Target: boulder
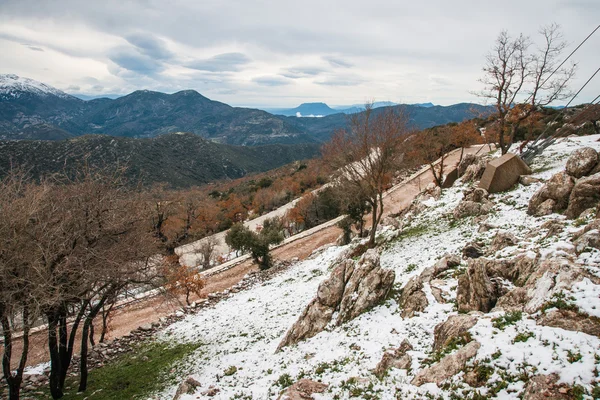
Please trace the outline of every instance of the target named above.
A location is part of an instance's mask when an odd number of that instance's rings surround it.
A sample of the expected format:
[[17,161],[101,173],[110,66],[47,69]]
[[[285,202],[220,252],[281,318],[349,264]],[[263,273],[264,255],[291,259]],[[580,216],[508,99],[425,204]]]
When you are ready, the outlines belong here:
[[470,216],[476,216],[486,214],[490,212],[494,204],[488,199],[488,192],[483,189],[477,188],[475,189],[469,189],[464,192],[464,196],[457,206],[453,213],[454,218],[458,219]]
[[381,268],[379,264],[379,255],[376,250],[372,249],[366,252],[359,261],[353,270],[346,269],[347,273],[350,272],[350,277],[347,281],[344,290],[339,310],[337,322],[338,325],[355,318],[364,312],[370,309],[385,299],[392,287],[395,279],[395,275],[394,271]]
[[412,358],[407,352],[414,349],[408,340],[404,339],[398,348],[388,351],[384,353],[381,360],[375,368],[374,373],[377,377],[383,377],[386,372],[391,368],[404,369],[410,369],[412,362]]
[[379,262],[379,256],[376,250],[368,249],[358,261],[348,259],[338,262],[328,278],[319,285],[316,296],[308,305],[297,320],[288,331],[279,345],[277,351],[288,345],[294,344],[302,340],[313,336],[320,332],[330,323],[335,312],[339,314],[335,324],[339,325],[356,317],[385,299],[393,284],[395,277],[394,271],[381,268]]
[[525,400],[567,400],[575,398],[569,393],[568,385],[563,384],[559,385],[558,383],[560,376],[557,374],[552,374],[550,375],[538,375],[531,378],[526,384],[522,399]]
[[488,312],[495,306],[498,299],[505,293],[505,289],[500,280],[490,278],[486,267],[490,260],[481,259],[470,259],[466,272],[459,277],[457,292],[457,303],[459,312],[479,311]]
[[495,235],[487,254],[493,254],[500,250],[501,250],[507,247],[514,246],[518,244],[518,240],[515,235],[509,232],[501,231]]
[[177,400],[181,398],[182,395],[193,394],[201,385],[197,380],[192,377],[189,377],[181,383],[178,388],[172,400]]
[[587,249],[595,248],[596,249],[600,249],[600,230],[594,229],[595,230],[590,230],[586,232],[577,238],[573,243],[575,246],[576,253],[579,254],[583,253]]
[[548,182],[533,195],[529,203],[528,210],[528,214],[536,216],[540,216],[563,210],[568,206],[571,193],[575,185],[575,180],[565,172],[561,172],[552,176]]
[[462,254],[464,258],[469,259],[475,259],[483,256],[484,252],[481,244],[474,242],[469,242],[462,250]]
[[488,163],[479,184],[479,188],[485,189],[490,193],[496,193],[508,190],[518,182],[521,175],[531,175],[531,170],[521,158],[515,154],[508,153]]
[[542,182],[542,179],[528,175],[521,175],[519,178],[519,183],[523,185],[524,186],[529,186],[535,183],[539,183]]
[[457,171],[458,177],[462,177],[465,173],[468,167],[476,163],[479,159],[476,155],[472,154],[468,154],[464,155],[457,168]]
[[420,277],[412,277],[404,287],[398,302],[402,310],[401,315],[404,318],[410,318],[414,316],[416,312],[423,312],[429,304],[426,295],[423,290],[423,282]]
[[566,172],[570,175],[577,179],[587,175],[594,170],[600,161],[599,156],[595,149],[588,147],[575,150],[569,158],[566,164]]
[[450,317],[444,322],[436,326],[434,330],[434,341],[433,350],[438,351],[444,348],[448,343],[450,339],[463,335],[477,323],[477,317],[465,314],[458,314]]
[[419,371],[411,382],[411,385],[420,386],[426,383],[435,383],[439,385],[445,380],[455,375],[465,368],[467,361],[476,356],[477,352],[481,346],[479,342],[475,341],[472,341],[454,353],[448,355],[439,362],[429,368]]
[[307,379],[301,379],[286,389],[278,398],[278,400],[302,400],[313,399],[313,394],[318,393],[323,393],[327,389],[328,385],[323,383],[314,381]]
[[600,173],[595,174],[581,179],[574,186],[569,198],[569,203],[565,215],[569,218],[574,219],[579,217],[579,215],[589,208],[596,207],[600,202]]
[[572,331],[576,331],[581,332],[598,337],[600,337],[600,318],[595,317],[573,311],[574,310],[554,310],[549,312],[543,313],[537,321],[538,326],[539,325],[554,327]]
[[481,178],[484,173],[486,166],[486,162],[480,159],[475,163],[466,168],[466,170],[464,174],[461,178],[463,182],[468,182],[477,180]]

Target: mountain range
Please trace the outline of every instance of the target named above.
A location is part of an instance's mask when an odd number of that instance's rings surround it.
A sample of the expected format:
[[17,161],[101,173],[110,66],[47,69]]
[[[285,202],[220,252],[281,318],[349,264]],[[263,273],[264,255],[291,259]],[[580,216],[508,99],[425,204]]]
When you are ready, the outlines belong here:
[[[340,113],[345,114],[352,114],[366,110],[364,104],[340,105],[331,107],[325,103],[321,102],[315,102],[313,103],[303,103],[299,106],[291,109],[279,108],[263,108],[263,110],[276,115],[306,117],[321,117]],[[388,101],[372,102],[372,108],[390,107],[401,105],[400,104]],[[426,107],[433,107],[434,103],[426,103],[410,104],[411,106]]]
[[[311,109],[323,111],[319,115],[330,114],[320,118],[299,118],[295,116],[274,115],[262,110],[230,106],[207,98],[193,90],[186,90],[171,94],[142,90],[115,99],[101,98],[86,101],[34,80],[13,75],[0,75],[0,139],[11,140],[27,139],[50,140],[66,139],[89,134],[102,134],[119,137],[148,138],[175,132],[190,132],[215,142],[238,145],[317,143],[326,141],[334,130],[346,126],[347,120],[344,113],[323,103],[317,103],[313,106],[305,105],[299,107],[301,113],[314,114]],[[459,122],[489,112],[489,108],[472,104],[460,104],[451,106],[396,105],[390,106],[402,108],[408,113],[414,128],[421,129],[451,122]],[[354,112],[360,111],[360,107],[354,107]]]

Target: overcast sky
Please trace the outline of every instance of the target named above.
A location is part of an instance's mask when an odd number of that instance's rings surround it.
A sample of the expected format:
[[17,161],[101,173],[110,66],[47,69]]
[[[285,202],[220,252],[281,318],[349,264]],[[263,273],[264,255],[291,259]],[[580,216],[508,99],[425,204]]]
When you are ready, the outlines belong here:
[[[114,0],[89,1],[75,0],[0,0],[0,73],[11,73],[39,80],[74,94],[125,94],[139,88],[169,92],[192,88],[210,98],[234,105],[286,107],[312,101],[324,101],[331,105],[362,103],[369,99],[407,103],[428,102],[445,105],[479,100],[470,93],[481,88],[478,82],[485,57],[499,32],[504,29],[515,35],[522,32],[536,40],[539,26],[555,22],[560,24],[571,50],[600,23],[600,0],[507,0],[500,2],[439,0],[419,1],[381,0],[307,1],[269,0],[148,0],[144,1]],[[600,30],[574,57],[581,65],[572,87],[577,88],[600,66]],[[600,76],[596,76],[578,102],[590,101],[600,92]]]

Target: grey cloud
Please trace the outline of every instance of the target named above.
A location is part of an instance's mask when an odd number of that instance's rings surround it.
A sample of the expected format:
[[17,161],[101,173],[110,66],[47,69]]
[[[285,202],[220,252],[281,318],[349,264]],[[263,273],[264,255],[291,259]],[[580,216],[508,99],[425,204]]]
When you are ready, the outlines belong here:
[[282,75],[289,78],[294,79],[306,77],[316,76],[327,71],[319,67],[292,67],[294,68],[289,68],[282,72]]
[[290,84],[289,80],[279,76],[264,76],[262,77],[258,77],[253,79],[254,82],[262,86],[282,86]]
[[127,49],[115,49],[109,55],[109,59],[122,68],[142,75],[151,75],[161,71],[164,69],[163,64],[155,60],[139,53],[135,50]]
[[244,53],[237,53],[223,53],[207,59],[200,60],[196,60],[186,65],[189,68],[204,71],[216,72],[239,71],[241,67],[247,64],[251,61]]
[[356,86],[364,82],[364,80],[360,78],[356,77],[347,78],[343,77],[334,77],[332,78],[328,78],[324,80],[314,82],[317,84],[327,86]]
[[164,60],[172,58],[174,54],[166,48],[164,41],[153,36],[153,35],[146,33],[134,33],[126,36],[125,39],[130,43],[138,48],[141,53],[153,59]]
[[323,59],[328,62],[333,66],[336,67],[349,68],[353,66],[351,63],[344,60],[343,59],[332,56],[324,56]]
[[36,51],[43,52],[46,51],[42,48],[37,46],[35,46],[28,44],[23,44],[23,46],[24,46],[31,50]]
[[64,89],[68,92],[79,92],[81,88],[77,85],[71,85]]

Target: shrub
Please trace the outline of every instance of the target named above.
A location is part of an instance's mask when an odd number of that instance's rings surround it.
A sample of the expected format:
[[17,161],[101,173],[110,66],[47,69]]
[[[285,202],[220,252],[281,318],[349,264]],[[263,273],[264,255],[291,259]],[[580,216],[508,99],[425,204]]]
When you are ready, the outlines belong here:
[[522,311],[515,311],[513,312],[509,312],[502,316],[492,319],[493,327],[502,330],[507,326],[514,324],[522,319]]

